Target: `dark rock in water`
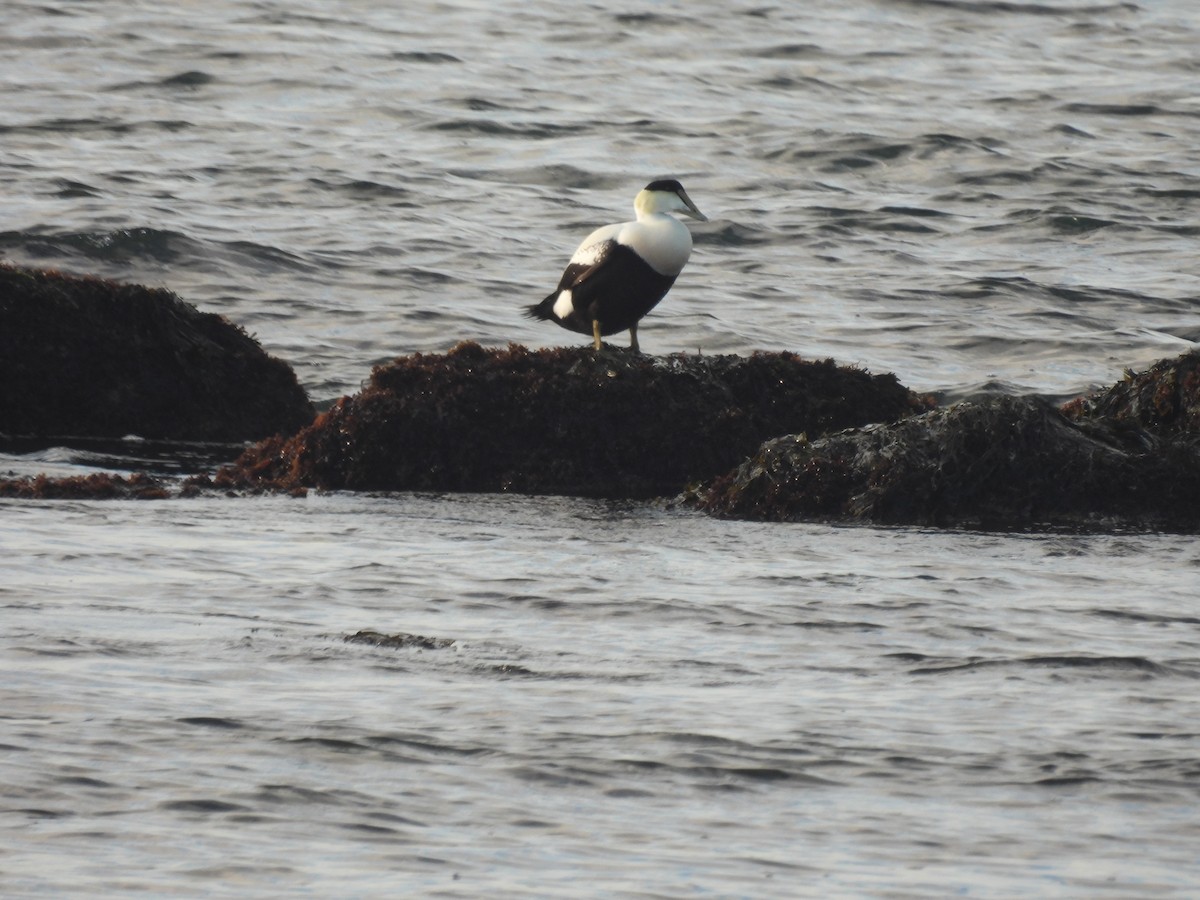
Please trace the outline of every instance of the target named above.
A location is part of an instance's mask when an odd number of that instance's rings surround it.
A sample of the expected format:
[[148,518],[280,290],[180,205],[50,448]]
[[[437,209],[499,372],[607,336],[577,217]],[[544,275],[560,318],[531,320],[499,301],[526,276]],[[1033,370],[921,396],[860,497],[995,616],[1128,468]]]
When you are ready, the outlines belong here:
[[0,497],[43,500],[76,499],[166,499],[171,495],[167,484],[157,478],[141,473],[135,473],[127,477],[105,473],[95,473],[90,475],[53,478],[42,475],[31,478],[0,480]]
[[668,495],[727,470],[769,436],[792,431],[823,432],[869,422],[893,420],[926,406],[891,375],[877,376],[825,362],[808,362],[788,353],[737,356],[644,356],[621,351],[576,347],[533,351],[518,345],[496,350],[465,342],[447,354],[405,356],[375,370],[365,390],[342,400],[291,439],[271,439],[252,448],[213,479],[217,487],[280,490],[298,489],[506,491],[628,498]]
[[[1067,404],[1076,421],[1036,398],[998,397],[966,402],[895,423],[847,431],[814,441],[786,436],[763,443],[755,456],[693,497],[700,508],[721,516],[775,520],[810,520],[1010,529],[1042,527],[1154,529],[1188,531],[1200,529],[1200,450],[1195,415],[1195,355],[1156,365],[1154,378],[1136,376],[1089,401]],[[1160,435],[1135,426],[1143,417]],[[1166,385],[1185,386],[1169,399]]]
[[288,365],[267,355],[248,334],[219,315],[200,312],[168,291],[0,264],[0,432],[9,435],[112,437],[135,434],[148,438],[197,441],[237,441],[257,439],[280,432],[291,433],[312,420],[314,410]]
[[369,630],[361,630],[354,634],[345,636],[343,640],[348,643],[359,643],[392,649],[415,649],[419,650],[448,648],[456,642],[452,639],[430,637],[406,633],[386,634]]

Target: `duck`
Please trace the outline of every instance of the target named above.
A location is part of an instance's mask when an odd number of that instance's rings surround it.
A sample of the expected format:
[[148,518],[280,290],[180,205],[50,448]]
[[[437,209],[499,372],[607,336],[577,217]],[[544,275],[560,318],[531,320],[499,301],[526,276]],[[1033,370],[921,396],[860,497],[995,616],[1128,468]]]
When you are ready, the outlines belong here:
[[556,289],[539,303],[526,307],[526,315],[534,319],[551,321],[571,331],[592,336],[595,350],[602,349],[602,337],[629,330],[631,352],[640,352],[637,335],[638,324],[667,294],[690,257],[693,243],[689,228],[671,213],[677,213],[701,221],[708,221],[677,179],[652,180],[634,198],[635,220],[599,227],[584,239],[568,262]]

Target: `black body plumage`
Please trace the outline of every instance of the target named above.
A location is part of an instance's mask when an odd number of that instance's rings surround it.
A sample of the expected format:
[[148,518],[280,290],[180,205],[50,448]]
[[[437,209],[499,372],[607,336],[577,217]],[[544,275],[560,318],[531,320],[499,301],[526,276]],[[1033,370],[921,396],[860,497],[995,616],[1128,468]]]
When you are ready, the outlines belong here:
[[[630,329],[662,300],[676,280],[676,276],[666,276],[658,273],[629,247],[613,242],[606,247],[603,258],[593,265],[571,264],[565,270],[557,288],[540,303],[528,308],[526,314],[532,318],[554,321],[572,331],[588,335],[593,334],[593,322],[601,322],[600,334],[606,336]],[[553,313],[555,303],[563,290],[570,290],[573,298],[571,313],[561,319]]]

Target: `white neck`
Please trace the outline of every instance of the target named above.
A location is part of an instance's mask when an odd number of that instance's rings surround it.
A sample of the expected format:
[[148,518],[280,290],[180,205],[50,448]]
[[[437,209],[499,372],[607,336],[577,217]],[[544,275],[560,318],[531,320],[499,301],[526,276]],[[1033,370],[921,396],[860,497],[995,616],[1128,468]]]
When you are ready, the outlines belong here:
[[669,201],[674,196],[656,192],[651,192],[643,189],[635,196],[634,207],[637,219],[641,220],[648,216],[663,213],[674,206]]

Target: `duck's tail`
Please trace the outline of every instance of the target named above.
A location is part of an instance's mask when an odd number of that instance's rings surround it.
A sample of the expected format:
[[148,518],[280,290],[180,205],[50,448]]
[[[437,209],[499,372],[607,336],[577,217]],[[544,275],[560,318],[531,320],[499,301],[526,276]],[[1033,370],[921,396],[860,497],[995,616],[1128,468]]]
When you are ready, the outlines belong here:
[[527,317],[542,320],[554,320],[553,306],[558,296],[557,290],[539,303],[525,307],[524,313]]

